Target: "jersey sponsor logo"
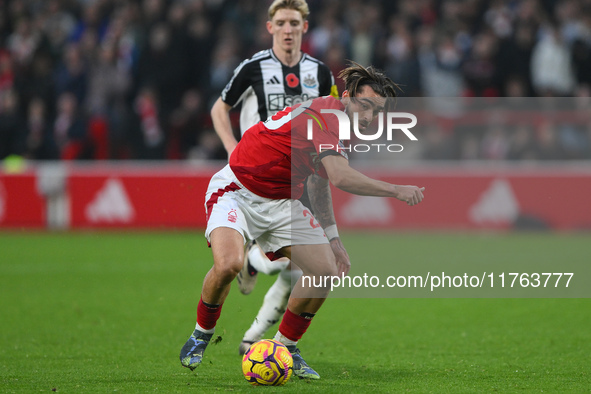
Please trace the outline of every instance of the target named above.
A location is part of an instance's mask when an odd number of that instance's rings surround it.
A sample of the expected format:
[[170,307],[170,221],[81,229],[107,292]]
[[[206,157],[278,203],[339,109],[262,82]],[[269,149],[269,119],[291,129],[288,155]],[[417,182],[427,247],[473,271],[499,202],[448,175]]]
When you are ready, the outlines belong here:
[[233,209],[229,211],[228,216],[228,221],[232,223],[236,223],[237,221],[237,213],[235,209]]
[[268,111],[272,113],[282,110],[286,107],[291,106],[305,102],[309,99],[309,95],[305,94],[292,96],[281,93],[276,93],[267,95],[268,107]]
[[135,213],[132,205],[121,181],[117,179],[108,179],[102,188],[97,193],[95,197],[85,209],[86,218],[92,223],[97,223],[101,222],[112,223],[117,222],[128,223],[132,221]]
[[299,84],[299,78],[293,73],[289,73],[291,74],[286,75],[285,79],[287,84],[290,88],[294,88],[298,86]]
[[305,88],[312,89],[316,88],[318,85],[318,83],[315,77],[311,74],[307,74],[304,78],[302,83]]
[[276,75],[275,75],[265,83],[268,85],[280,84],[280,82]]

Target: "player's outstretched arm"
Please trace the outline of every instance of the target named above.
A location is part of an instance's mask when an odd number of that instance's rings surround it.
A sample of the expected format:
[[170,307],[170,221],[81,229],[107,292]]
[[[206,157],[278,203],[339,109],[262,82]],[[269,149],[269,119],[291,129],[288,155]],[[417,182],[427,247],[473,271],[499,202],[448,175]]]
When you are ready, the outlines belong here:
[[324,157],[321,161],[327,172],[330,182],[336,187],[342,190],[353,194],[382,197],[393,197],[412,206],[421,202],[424,197],[423,192],[425,188],[420,188],[416,186],[404,185],[396,185],[370,178],[350,167],[347,160],[340,155],[329,155]]
[[[329,182],[325,179],[313,173],[308,179],[307,185],[310,202],[315,217],[323,229],[336,225]],[[330,245],[335,257],[338,270],[338,275],[342,274],[347,275],[351,265],[349,256],[340,238],[337,233],[337,236],[329,239]],[[326,236],[331,236],[328,232]]]
[[219,98],[214,104],[211,110],[211,115],[214,128],[221,140],[228,154],[228,159],[238,143],[232,131],[229,113],[232,107],[224,102],[221,98]]

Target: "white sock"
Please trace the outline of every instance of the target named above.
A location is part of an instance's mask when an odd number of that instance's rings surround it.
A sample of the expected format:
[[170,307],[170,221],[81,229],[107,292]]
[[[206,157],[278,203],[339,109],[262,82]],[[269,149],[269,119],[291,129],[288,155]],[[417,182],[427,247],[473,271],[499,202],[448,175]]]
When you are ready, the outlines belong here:
[[195,329],[202,332],[206,334],[213,334],[215,330],[215,327],[210,329],[205,329],[201,327],[197,322],[195,328]]
[[278,331],[273,339],[280,342],[287,346],[296,346],[298,342],[299,341],[294,341],[289,339],[283,335]]
[[252,266],[259,272],[269,275],[275,275],[286,267],[289,263],[289,259],[283,258],[273,261],[269,260],[258,245],[254,244],[250,249],[248,253],[249,261]]
[[260,340],[265,333],[271,326],[279,321],[285,311],[292,287],[291,270],[282,270],[273,285],[268,290],[264,298],[263,304],[251,326],[244,335],[244,341],[255,341]]

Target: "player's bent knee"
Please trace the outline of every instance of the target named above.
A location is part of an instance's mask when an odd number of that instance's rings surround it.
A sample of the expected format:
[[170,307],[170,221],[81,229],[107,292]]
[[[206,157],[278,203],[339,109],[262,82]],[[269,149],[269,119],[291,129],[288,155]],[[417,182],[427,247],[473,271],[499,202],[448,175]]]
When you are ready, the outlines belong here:
[[333,260],[325,263],[312,266],[308,271],[304,271],[304,275],[323,277],[332,277],[337,275],[338,273],[336,265]]
[[337,273],[335,258],[329,246],[324,244],[322,245],[304,245],[297,247],[292,247],[291,253],[292,261],[303,271],[304,275],[319,275],[323,276],[328,275],[336,275]]
[[336,268],[336,264],[333,260],[333,262],[325,267],[324,268],[323,276],[333,277],[337,275],[338,273],[337,266]]
[[226,277],[231,280],[237,276],[241,269],[243,264],[243,257],[240,253],[235,255],[226,255],[217,257],[214,261],[214,269],[220,277]]
[[244,239],[242,234],[231,228],[221,227],[213,230],[211,234],[211,245],[214,262],[214,270],[217,277],[231,280],[239,273],[243,265],[244,253]]

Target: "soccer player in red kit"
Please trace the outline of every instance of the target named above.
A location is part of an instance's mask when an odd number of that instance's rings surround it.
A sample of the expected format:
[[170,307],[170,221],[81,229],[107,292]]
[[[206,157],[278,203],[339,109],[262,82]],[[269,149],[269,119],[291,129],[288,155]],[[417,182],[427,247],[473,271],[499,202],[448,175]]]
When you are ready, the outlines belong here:
[[[309,7],[305,0],[273,0],[268,9],[267,31],[272,37],[272,47],[257,53],[243,62],[236,68],[232,77],[211,109],[211,115],[214,127],[230,157],[237,143],[231,126],[230,115],[232,108],[240,104],[240,136],[254,125],[288,106],[292,106],[322,96],[331,95],[338,98],[338,93],[333,76],[329,68],[319,60],[302,51],[303,36],[308,30]],[[244,294],[249,294],[254,288],[259,273],[278,274],[276,279],[265,295],[261,307],[251,325],[245,332],[239,347],[239,353],[243,354],[251,344],[259,340],[269,328],[280,320],[286,308],[292,285],[301,271],[291,265],[287,258],[278,256],[272,261],[267,258],[259,246],[253,240],[246,245],[245,259],[242,271],[237,276],[238,289]],[[339,236],[336,224],[328,228],[328,236],[332,239]],[[302,203],[309,205],[307,192],[302,197]],[[315,182],[314,175],[309,182]],[[343,248],[341,254],[347,253]]]
[[[205,235],[212,249],[214,263],[204,280],[201,296],[197,310],[197,323],[193,333],[181,350],[180,359],[183,366],[194,369],[201,363],[204,351],[212,337],[223,303],[229,292],[231,283],[243,266],[244,244],[255,238],[263,250],[271,250],[289,258],[309,277],[322,277],[347,274],[351,265],[345,254],[334,253],[335,249],[343,247],[339,240],[335,243],[329,242],[323,229],[334,222],[329,182],[340,189],[353,194],[396,198],[412,206],[422,202],[424,187],[396,185],[370,178],[350,167],[345,152],[340,149],[339,126],[336,116],[318,117],[322,110],[330,109],[344,111],[351,120],[356,112],[359,130],[363,131],[384,108],[388,97],[395,97],[397,86],[380,71],[355,64],[340,73],[346,87],[341,101],[330,96],[318,98],[292,107],[288,107],[249,129],[235,148],[228,165],[213,176],[206,194],[206,212],[208,224]],[[304,289],[299,279],[293,290],[275,338],[287,346],[294,359],[293,374],[301,378],[319,379],[320,375],[306,363],[300,354],[297,344],[328,295],[329,288]],[[309,190],[314,216],[297,199],[301,196],[305,179],[316,172],[321,180]],[[320,121],[314,123],[311,137],[308,132],[308,120],[314,117]],[[338,262],[334,255],[341,257]]]

